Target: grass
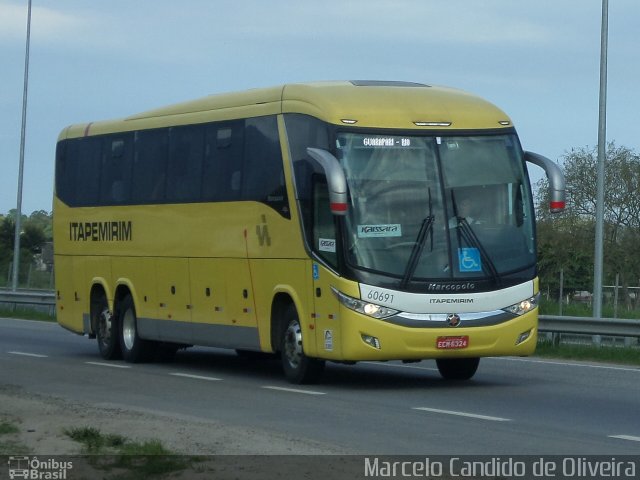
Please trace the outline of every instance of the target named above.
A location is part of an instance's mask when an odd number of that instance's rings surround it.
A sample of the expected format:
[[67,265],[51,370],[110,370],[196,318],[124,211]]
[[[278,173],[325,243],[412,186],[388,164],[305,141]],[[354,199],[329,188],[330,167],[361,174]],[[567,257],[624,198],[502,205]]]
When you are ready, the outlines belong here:
[[63,432],[73,440],[83,445],[86,453],[91,454],[96,454],[116,451],[123,446],[126,442],[125,438],[119,435],[103,435],[98,429],[91,427],[83,427],[81,428],[67,429]]
[[535,356],[546,358],[551,358],[571,360],[590,361],[640,366],[640,349],[636,347],[597,346],[591,345],[566,345],[568,344],[554,345],[551,341],[545,340],[540,340],[536,349]]
[[159,475],[182,471],[190,467],[196,459],[184,456],[179,456],[165,448],[160,441],[156,440],[141,442],[132,441],[120,435],[104,434],[92,426],[64,430],[65,434],[75,441],[83,445],[84,453],[92,455],[90,462],[93,466],[102,470],[123,469],[128,473],[124,476],[119,474],[118,478],[129,478],[133,479],[146,478],[155,478]]
[[17,425],[6,420],[0,420],[0,455],[8,455],[25,454],[30,453],[26,446],[16,441],[11,437],[18,434],[20,431]]
[[18,427],[13,424],[6,421],[1,421],[0,424],[0,435],[15,434],[17,434],[19,431]]
[[51,315],[47,313],[34,310],[26,308],[19,308],[13,309],[0,307],[0,317],[10,318],[14,318],[32,320],[55,322],[56,318],[55,314]]
[[[640,319],[640,311],[632,309],[630,310],[620,303],[616,312],[613,305],[605,302],[602,306],[602,318],[616,318]],[[593,308],[591,303],[573,302],[571,303],[562,305],[562,316],[590,317],[593,315]],[[559,315],[560,306],[557,300],[549,300],[542,296],[540,303],[540,314],[545,315]]]

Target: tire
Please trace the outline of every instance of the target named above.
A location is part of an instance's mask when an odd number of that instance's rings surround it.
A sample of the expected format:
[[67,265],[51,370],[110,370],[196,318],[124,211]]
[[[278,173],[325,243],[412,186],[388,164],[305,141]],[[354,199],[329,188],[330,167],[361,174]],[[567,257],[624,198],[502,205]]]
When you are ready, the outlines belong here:
[[108,360],[120,359],[121,355],[120,344],[118,338],[118,325],[116,316],[113,315],[109,309],[106,298],[103,293],[92,305],[92,312],[91,312],[96,330],[96,335],[99,351],[103,359]]
[[472,378],[478,369],[480,359],[476,357],[474,358],[452,358],[436,359],[438,369],[442,377],[446,380],[468,380]]
[[284,373],[288,381],[294,384],[316,383],[320,378],[324,370],[325,363],[323,360],[307,357],[304,352],[302,330],[297,312],[292,305],[286,311],[284,317],[284,327],[282,330],[280,348],[282,365]]
[[123,358],[126,362],[134,363],[138,363],[149,360],[153,352],[154,342],[139,338],[137,327],[137,319],[135,307],[132,297],[128,294],[122,301],[118,307],[119,342]]

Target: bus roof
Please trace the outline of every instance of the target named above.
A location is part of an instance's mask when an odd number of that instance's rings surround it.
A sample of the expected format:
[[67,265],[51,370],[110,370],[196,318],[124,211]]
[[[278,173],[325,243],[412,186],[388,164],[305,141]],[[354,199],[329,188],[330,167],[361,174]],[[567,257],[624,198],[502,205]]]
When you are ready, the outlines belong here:
[[508,128],[512,126],[509,117],[494,105],[476,96],[457,89],[406,82],[362,81],[335,81],[331,82],[297,83],[232,93],[218,94],[133,115],[123,119],[71,126],[61,134],[61,138],[66,138],[105,133],[226,120],[282,113],[298,113],[311,115],[327,122],[338,125],[346,124],[361,127],[443,130],[467,130]]

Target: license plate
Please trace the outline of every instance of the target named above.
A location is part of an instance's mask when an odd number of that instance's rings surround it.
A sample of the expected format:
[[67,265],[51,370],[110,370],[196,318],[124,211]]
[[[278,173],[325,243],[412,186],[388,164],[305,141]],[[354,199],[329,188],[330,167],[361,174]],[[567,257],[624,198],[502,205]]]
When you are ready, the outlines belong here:
[[436,344],[437,349],[463,349],[468,347],[469,343],[469,336],[461,336],[451,337],[447,336],[445,337],[438,337]]

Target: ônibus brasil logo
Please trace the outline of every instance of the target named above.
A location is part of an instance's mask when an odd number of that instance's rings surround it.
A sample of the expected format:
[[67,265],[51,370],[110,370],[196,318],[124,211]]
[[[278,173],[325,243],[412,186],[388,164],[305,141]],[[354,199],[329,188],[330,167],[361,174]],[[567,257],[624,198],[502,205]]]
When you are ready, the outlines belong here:
[[72,462],[68,461],[59,461],[55,459],[49,458],[45,460],[41,460],[36,457],[20,456],[10,456],[8,460],[9,476],[10,480],[19,479],[48,480],[67,480],[67,471],[73,468]]

